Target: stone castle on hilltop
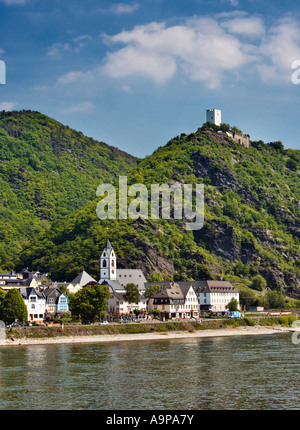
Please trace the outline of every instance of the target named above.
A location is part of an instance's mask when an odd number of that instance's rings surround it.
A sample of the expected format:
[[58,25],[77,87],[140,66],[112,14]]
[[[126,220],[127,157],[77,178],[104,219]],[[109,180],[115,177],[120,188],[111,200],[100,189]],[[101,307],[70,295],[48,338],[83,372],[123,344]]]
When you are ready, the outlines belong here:
[[[250,135],[248,134],[244,134],[236,132],[228,131],[226,133],[228,137],[232,139],[236,142],[248,148],[251,146],[250,139]],[[222,125],[221,116],[221,110],[217,109],[208,109],[206,112],[206,121],[214,124],[218,126]]]

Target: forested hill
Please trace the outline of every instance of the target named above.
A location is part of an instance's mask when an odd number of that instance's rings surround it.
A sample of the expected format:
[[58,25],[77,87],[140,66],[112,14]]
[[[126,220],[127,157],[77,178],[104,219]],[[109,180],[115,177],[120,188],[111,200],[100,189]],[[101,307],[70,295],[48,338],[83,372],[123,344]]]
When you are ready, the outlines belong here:
[[252,143],[252,148],[246,148],[234,142],[226,136],[206,128],[200,128],[196,133],[176,137],[155,151],[151,156],[139,161],[128,173],[128,184],[141,183],[148,185],[155,183],[205,183],[205,225],[200,231],[185,231],[183,220],[110,220],[100,221],[96,216],[95,209],[99,199],[95,199],[79,210],[64,218],[61,222],[53,224],[51,229],[35,237],[24,250],[19,261],[19,268],[24,265],[41,270],[50,271],[54,279],[70,280],[84,269],[97,278],[99,274],[99,256],[106,239],[107,231],[118,257],[119,267],[142,268],[148,277],[155,272],[178,280],[189,279],[229,279],[239,285],[248,285],[254,275],[261,274],[271,289],[285,290],[296,297],[299,292],[300,266],[300,232],[299,227],[300,203],[299,171],[300,151],[285,149],[281,143],[266,144],[261,141]]
[[36,234],[50,227],[52,222],[82,207],[90,200],[95,197],[95,192],[100,182],[105,181],[111,182],[121,173],[125,173],[136,164],[137,158],[108,145],[85,136],[80,132],[71,129],[48,117],[37,112],[27,111],[0,112],[0,270],[14,269],[18,253],[30,239],[35,240]]

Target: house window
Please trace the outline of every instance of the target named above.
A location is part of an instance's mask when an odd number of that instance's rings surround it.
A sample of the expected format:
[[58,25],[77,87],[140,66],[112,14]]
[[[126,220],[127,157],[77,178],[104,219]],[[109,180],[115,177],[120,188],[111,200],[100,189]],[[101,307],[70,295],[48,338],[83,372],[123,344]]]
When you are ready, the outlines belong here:
[[30,299],[31,302],[36,302],[36,297],[35,296],[31,296]]

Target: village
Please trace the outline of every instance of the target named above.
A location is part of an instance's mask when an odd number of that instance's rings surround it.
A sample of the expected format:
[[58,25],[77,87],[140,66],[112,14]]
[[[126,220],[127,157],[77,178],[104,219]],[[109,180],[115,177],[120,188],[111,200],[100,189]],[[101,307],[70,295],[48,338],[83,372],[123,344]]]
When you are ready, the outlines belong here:
[[[43,324],[50,320],[52,316],[69,312],[69,294],[75,294],[89,285],[104,285],[109,289],[110,295],[107,302],[107,314],[116,315],[127,318],[136,314],[143,314],[147,319],[152,315],[159,315],[164,319],[199,319],[202,314],[208,312],[221,315],[227,315],[229,311],[229,304],[233,299],[239,304],[239,292],[229,281],[206,280],[177,282],[170,281],[166,282],[148,282],[140,269],[117,269],[117,256],[108,238],[100,258],[100,277],[98,281],[84,271],[77,276],[72,282],[53,282],[48,279],[48,275],[23,269],[19,274],[12,272],[0,273],[0,287],[5,293],[15,288],[20,292],[28,311],[28,323]],[[127,284],[133,284],[137,287],[139,294],[138,303],[126,301],[124,297]],[[149,296],[149,290],[155,286],[155,293]],[[228,314],[234,316],[240,316],[237,310]]]
[[[26,267],[19,273],[14,272],[0,273],[0,290],[6,292],[15,288],[19,291],[27,308],[29,324],[48,324],[55,316],[68,313],[72,316],[70,310],[70,295],[76,294],[87,286],[98,285],[106,286],[109,291],[105,321],[112,320],[133,321],[137,315],[143,315],[144,320],[158,317],[163,320],[176,319],[193,319],[198,320],[205,315],[226,316],[234,318],[242,316],[238,289],[227,280],[207,280],[148,282],[141,269],[122,269],[117,267],[117,257],[108,237],[100,257],[100,273],[98,281],[84,270],[80,273],[70,282],[52,281],[47,273],[43,274],[38,271],[29,271]],[[221,134],[241,145],[247,147],[251,146],[249,134],[243,134],[234,126],[231,130],[228,124],[222,124],[221,119],[222,113],[220,109],[206,109],[206,126],[211,127],[218,127],[217,135],[211,138],[215,139]],[[128,300],[127,285],[135,286],[136,292],[135,300]],[[256,312],[263,312],[263,307],[258,307],[246,309]]]

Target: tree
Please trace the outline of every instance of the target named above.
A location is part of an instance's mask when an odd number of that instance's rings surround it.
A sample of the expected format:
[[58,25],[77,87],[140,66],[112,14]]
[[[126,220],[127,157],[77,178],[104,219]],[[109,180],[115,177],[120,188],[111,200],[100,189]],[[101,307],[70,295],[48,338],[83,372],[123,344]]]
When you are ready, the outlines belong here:
[[196,264],[192,270],[192,274],[195,280],[214,280],[215,278],[210,269],[207,265],[200,263],[202,264],[197,265]]
[[238,309],[238,303],[237,299],[233,298],[232,298],[230,302],[226,305],[226,308],[231,312],[237,311]]
[[159,272],[155,272],[151,274],[151,281],[154,282],[163,282],[163,280],[161,274]]
[[231,130],[235,135],[235,133],[242,134],[242,132],[238,127],[234,126],[230,128],[232,129]]
[[242,262],[238,262],[234,267],[233,270],[235,275],[238,276],[247,276],[249,273],[249,268],[248,266],[243,264]]
[[159,316],[160,312],[160,310],[158,309],[153,309],[151,312],[154,318],[157,318]]
[[92,285],[89,284],[81,290],[74,294],[70,295],[70,308],[72,316],[80,318],[83,320],[94,321],[97,319],[100,320],[105,312],[107,308],[107,301],[110,296],[109,287],[95,283]]
[[2,303],[4,299],[6,294],[7,294],[4,290],[0,289],[0,305]]
[[215,124],[209,121],[207,122],[202,125],[202,129],[214,129],[212,130],[217,131],[219,130],[219,126],[218,126]]
[[129,303],[134,303],[138,304],[140,300],[140,294],[137,285],[133,284],[134,283],[130,283],[126,285],[125,288],[124,300],[128,302]]
[[250,289],[241,289],[239,292],[239,297],[241,306],[247,306],[245,307],[253,306],[257,304],[257,299],[255,293]]
[[264,278],[260,275],[257,275],[252,278],[251,288],[259,291],[263,291],[266,287],[267,284]]
[[230,130],[230,125],[225,123],[221,123],[220,126],[220,130],[222,130],[224,132],[229,132]]
[[147,300],[148,299],[153,296],[153,295],[159,291],[160,291],[161,287],[160,285],[153,285],[155,284],[152,285],[145,291],[144,296]]
[[293,171],[297,171],[298,167],[298,163],[293,159],[289,159],[286,164],[286,167]]
[[283,292],[270,290],[270,291],[267,292],[267,297],[266,295],[267,303],[269,308],[280,309],[284,308],[285,304],[284,297],[282,293]]
[[16,320],[22,322],[26,322],[28,318],[28,313],[27,308],[23,299],[19,291],[15,287],[6,294],[0,306],[0,318],[6,323],[10,324]]

